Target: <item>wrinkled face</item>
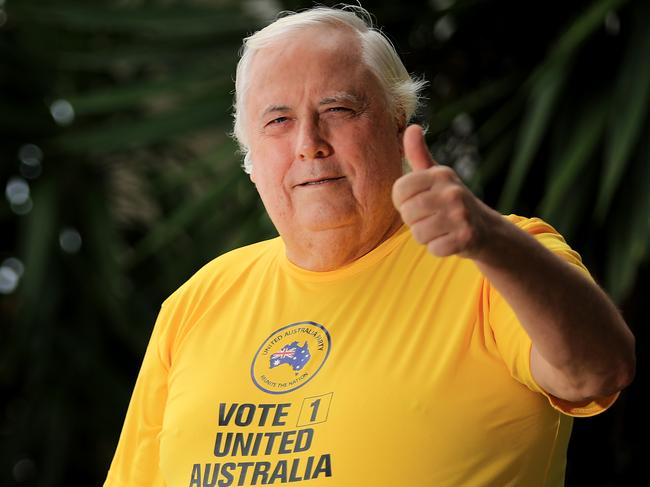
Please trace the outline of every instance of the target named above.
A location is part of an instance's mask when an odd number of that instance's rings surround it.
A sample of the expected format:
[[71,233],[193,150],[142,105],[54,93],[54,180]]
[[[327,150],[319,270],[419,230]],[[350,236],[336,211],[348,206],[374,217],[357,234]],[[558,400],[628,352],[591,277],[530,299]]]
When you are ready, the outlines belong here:
[[303,30],[256,52],[251,64],[249,88],[245,100],[246,126],[253,169],[251,177],[273,222],[281,235],[298,237],[306,232],[328,230],[353,225],[361,232],[384,231],[395,221],[397,214],[391,202],[391,185],[401,174],[403,128],[390,112],[386,99],[377,79],[362,62],[358,38],[346,30],[319,27]]

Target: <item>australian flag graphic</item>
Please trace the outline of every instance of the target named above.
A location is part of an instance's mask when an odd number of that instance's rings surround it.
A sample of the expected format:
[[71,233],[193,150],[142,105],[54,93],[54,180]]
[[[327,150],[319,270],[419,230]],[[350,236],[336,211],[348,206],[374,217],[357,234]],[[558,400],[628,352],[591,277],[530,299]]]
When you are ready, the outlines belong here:
[[294,371],[299,371],[304,367],[311,357],[309,352],[308,343],[305,341],[303,345],[299,346],[296,340],[289,345],[284,347],[277,352],[272,354],[270,358],[270,367],[271,369],[283,364],[289,364]]

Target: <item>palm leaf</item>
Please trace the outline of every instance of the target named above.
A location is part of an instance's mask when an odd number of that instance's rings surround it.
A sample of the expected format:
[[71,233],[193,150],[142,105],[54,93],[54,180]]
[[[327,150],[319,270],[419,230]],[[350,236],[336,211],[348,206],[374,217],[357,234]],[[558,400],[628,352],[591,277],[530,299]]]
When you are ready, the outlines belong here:
[[595,209],[595,216],[602,224],[614,194],[618,187],[633,150],[639,138],[643,121],[647,118],[650,107],[650,32],[647,27],[647,20],[650,16],[650,3],[640,2],[641,10],[636,13],[633,28],[614,90],[609,119],[608,133],[605,156],[605,164],[598,198]]
[[[602,102],[588,107],[572,132],[566,148],[561,151],[560,155],[554,162],[548,185],[539,209],[540,215],[550,221],[557,221],[566,210],[567,196],[580,184],[579,180],[597,146],[601,139],[605,126],[606,108]],[[577,199],[575,195],[571,195],[572,201]]]
[[646,259],[650,241],[650,125],[647,125],[641,149],[635,158],[626,180],[626,189],[620,193],[619,202],[615,205],[616,211],[621,217],[612,220],[610,231],[611,236],[605,275],[605,284],[615,299],[620,300],[627,295],[633,284],[641,263]]
[[231,101],[231,95],[226,91],[221,90],[208,93],[171,110],[145,118],[141,117],[136,117],[132,119],[109,121],[95,127],[63,134],[54,141],[62,150],[78,153],[101,153],[128,150],[164,141],[208,127],[226,129],[228,123],[224,120],[228,113]]
[[60,29],[91,33],[103,32],[127,34],[142,37],[154,37],[159,39],[198,38],[214,35],[231,37],[251,27],[250,19],[245,18],[234,2],[229,4],[223,2],[217,7],[201,7],[195,4],[190,8],[186,5],[180,4],[163,6],[151,3],[141,6],[115,6],[96,4],[90,5],[82,2],[46,3],[30,0],[23,0],[12,7],[15,14],[29,18],[31,22],[55,26]]
[[601,0],[590,7],[572,23],[566,32],[558,40],[550,51],[546,61],[533,73],[527,83],[530,89],[529,107],[524,118],[520,135],[515,150],[515,155],[497,206],[502,211],[510,211],[513,207],[538,148],[545,134],[563,85],[568,75],[567,71],[572,59],[583,44],[602,24],[604,18],[611,11],[621,6],[626,0]]
[[562,63],[552,63],[536,77],[532,87],[529,104],[516,145],[514,158],[508,173],[503,191],[499,200],[498,207],[502,212],[511,212],[524,180],[539,146],[545,134],[556,103],[567,77],[566,66]]

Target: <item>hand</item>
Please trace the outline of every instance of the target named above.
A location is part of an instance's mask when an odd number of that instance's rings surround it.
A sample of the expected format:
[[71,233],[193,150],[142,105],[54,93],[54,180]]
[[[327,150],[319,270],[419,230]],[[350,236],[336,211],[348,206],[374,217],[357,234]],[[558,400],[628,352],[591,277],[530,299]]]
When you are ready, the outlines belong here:
[[416,240],[427,246],[429,252],[436,256],[443,257],[457,254],[469,258],[477,258],[487,242],[489,230],[502,221],[501,216],[474,196],[451,168],[438,165],[433,159],[426,145],[422,128],[417,125],[410,125],[404,132],[404,154],[413,172],[403,176],[395,182],[392,193],[393,203],[401,215],[402,219],[410,228]]

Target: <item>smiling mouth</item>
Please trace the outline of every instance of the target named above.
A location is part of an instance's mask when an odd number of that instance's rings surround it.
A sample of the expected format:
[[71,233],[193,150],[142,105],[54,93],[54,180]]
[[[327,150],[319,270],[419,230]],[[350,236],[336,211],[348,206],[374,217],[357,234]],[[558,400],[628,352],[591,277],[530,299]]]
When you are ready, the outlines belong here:
[[337,181],[345,178],[345,176],[341,176],[341,177],[330,178],[326,178],[313,181],[309,181],[304,183],[299,184],[298,186],[314,186]]

